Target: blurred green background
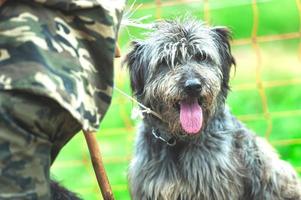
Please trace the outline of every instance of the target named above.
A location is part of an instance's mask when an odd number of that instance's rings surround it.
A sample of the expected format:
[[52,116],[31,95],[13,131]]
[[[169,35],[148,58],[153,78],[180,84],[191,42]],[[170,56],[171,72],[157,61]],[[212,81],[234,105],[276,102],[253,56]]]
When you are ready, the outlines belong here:
[[[290,161],[301,176],[301,29],[301,0],[206,0],[202,1],[192,0],[136,0],[134,7],[141,5],[138,9],[132,9],[132,19],[138,19],[145,16],[150,16],[142,23],[150,23],[159,18],[172,19],[189,14],[201,20],[205,20],[211,25],[221,25],[229,27],[233,33],[233,53],[237,62],[237,67],[231,78],[232,91],[229,96],[228,103],[234,114],[258,134],[268,139],[278,151],[282,159]],[[99,130],[98,139],[107,171],[116,200],[126,200],[130,199],[126,182],[127,170],[132,153],[135,134],[135,127],[139,121],[131,119],[131,111],[135,104],[115,90],[112,104]],[[101,199],[101,197],[90,161],[88,151],[82,134],[77,134],[73,140],[64,148],[52,168],[52,176],[70,189],[80,194],[84,199],[91,200]],[[142,38],[147,30],[133,27],[122,27],[120,34],[119,43],[122,48],[123,56],[128,51],[130,41],[136,38]],[[117,87],[130,94],[128,77],[126,71],[120,67],[120,59],[116,59],[115,74],[115,83]],[[131,0],[127,2],[129,8],[133,1]]]

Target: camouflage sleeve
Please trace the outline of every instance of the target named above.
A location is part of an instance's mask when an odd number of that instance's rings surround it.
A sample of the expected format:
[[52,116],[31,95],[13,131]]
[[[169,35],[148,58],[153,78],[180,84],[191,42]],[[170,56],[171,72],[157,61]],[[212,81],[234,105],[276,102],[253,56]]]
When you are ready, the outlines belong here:
[[[44,6],[62,11],[66,12],[70,12],[89,9],[96,8],[104,10],[109,13],[109,14],[113,19],[113,23],[116,25],[117,29],[113,30],[117,33],[115,35],[117,38],[118,29],[120,25],[121,20],[120,16],[121,16],[127,0],[19,0],[19,1],[27,3],[31,3],[40,4]],[[94,19],[98,21],[100,19]]]
[[[18,0],[9,0],[0,8],[0,90],[8,90],[15,89],[32,92],[36,94],[45,95],[54,99],[72,114],[83,126],[83,130],[97,130],[100,122],[104,115],[111,101],[112,90],[113,86],[113,62],[115,45],[123,8],[125,1],[119,5],[112,2],[109,6],[110,1],[103,0],[99,0],[99,6],[91,8],[82,6],[83,9],[63,11],[54,8],[59,5],[52,3],[68,2],[65,8],[70,8],[75,5],[85,5],[84,2],[93,2],[95,1],[75,0],[51,0],[47,1],[39,0],[34,1]],[[51,9],[48,7],[54,5]]]
[[103,7],[108,10],[117,9],[119,9],[123,7],[125,3],[125,0],[20,0],[24,2],[33,3],[31,2],[42,4],[46,6],[54,8],[65,11],[69,11],[82,9],[86,9],[98,7]]

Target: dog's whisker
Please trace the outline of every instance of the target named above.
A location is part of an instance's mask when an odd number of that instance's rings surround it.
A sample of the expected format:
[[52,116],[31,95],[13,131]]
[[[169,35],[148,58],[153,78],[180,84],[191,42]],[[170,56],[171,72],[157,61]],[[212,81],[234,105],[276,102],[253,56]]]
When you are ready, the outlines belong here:
[[114,89],[126,97],[133,102],[137,104],[143,108],[142,110],[141,108],[141,112],[144,113],[151,114],[157,117],[161,120],[163,120],[160,114],[157,113],[146,106],[139,102],[134,98],[123,91],[115,86],[114,85]]

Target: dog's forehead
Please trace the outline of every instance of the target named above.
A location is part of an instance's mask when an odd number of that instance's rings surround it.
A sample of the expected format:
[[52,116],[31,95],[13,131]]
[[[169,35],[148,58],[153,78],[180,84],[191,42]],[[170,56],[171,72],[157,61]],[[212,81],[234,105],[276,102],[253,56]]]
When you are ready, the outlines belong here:
[[175,63],[175,59],[187,59],[196,54],[200,52],[204,53],[210,56],[216,64],[220,64],[220,60],[218,48],[218,42],[216,33],[214,32],[208,27],[196,21],[186,22],[181,23],[172,21],[173,22],[161,22],[155,27],[155,31],[150,34],[148,38],[145,42],[148,47],[148,50],[150,58],[150,64],[155,65],[159,62],[163,60],[167,60],[171,63]]
[[214,38],[215,36],[214,32],[212,32],[210,28],[201,23],[194,20],[193,20],[189,22],[179,22],[177,21],[163,22],[156,24],[154,30],[150,35],[150,42],[154,43],[153,39],[154,40],[158,43],[168,43],[172,44],[176,43],[180,43],[188,45],[195,45],[202,42],[209,41],[214,42]]

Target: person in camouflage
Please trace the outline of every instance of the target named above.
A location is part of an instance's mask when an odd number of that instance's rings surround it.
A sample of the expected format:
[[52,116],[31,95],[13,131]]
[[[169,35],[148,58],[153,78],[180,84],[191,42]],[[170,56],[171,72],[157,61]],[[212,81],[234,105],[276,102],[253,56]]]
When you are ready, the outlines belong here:
[[125,0],[9,0],[5,2],[0,0],[0,9],[0,199],[31,199],[51,199],[49,169],[62,147],[81,129],[88,131],[96,131],[110,103],[113,84],[113,62],[115,46]]

